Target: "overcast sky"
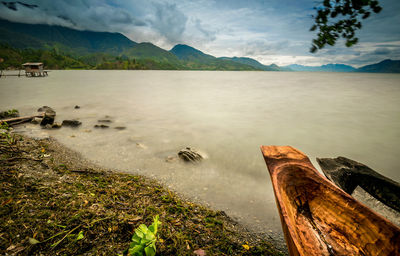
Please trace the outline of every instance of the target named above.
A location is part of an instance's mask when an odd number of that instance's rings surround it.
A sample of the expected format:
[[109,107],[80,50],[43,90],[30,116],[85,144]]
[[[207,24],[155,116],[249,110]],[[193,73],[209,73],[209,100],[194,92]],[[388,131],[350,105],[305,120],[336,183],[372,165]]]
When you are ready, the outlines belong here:
[[313,0],[214,0],[123,0],[118,1],[100,0],[25,0],[24,3],[37,4],[37,8],[31,9],[17,4],[18,11],[13,11],[0,4],[0,17],[19,22],[40,23],[61,25],[73,28],[98,31],[121,32],[135,42],[150,42],[167,50],[179,43],[187,44],[213,56],[244,56],[256,59],[264,64],[274,63],[280,65],[294,64],[313,65],[332,63],[342,63],[357,66],[378,62],[386,58],[400,59],[400,0],[379,0],[384,10],[364,21],[362,30],[358,34],[361,43],[349,49],[341,42],[333,47],[328,47],[314,55],[308,52],[315,33],[308,31],[313,22],[311,15],[315,14],[313,8],[319,1]]

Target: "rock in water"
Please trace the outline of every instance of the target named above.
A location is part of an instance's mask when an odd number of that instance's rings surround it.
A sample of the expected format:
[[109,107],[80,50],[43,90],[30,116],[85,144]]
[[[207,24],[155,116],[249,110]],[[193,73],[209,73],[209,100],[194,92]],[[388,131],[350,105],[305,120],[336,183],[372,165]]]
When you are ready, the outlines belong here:
[[77,105],[73,108],[77,109],[80,109],[80,106]]
[[43,118],[37,117],[36,117],[32,119],[31,123],[34,124],[40,124],[42,122]]
[[176,161],[177,160],[179,159],[175,156],[168,156],[165,160],[166,162],[171,163]]
[[62,127],[62,125],[58,123],[54,122],[53,124],[47,124],[42,128],[49,129],[58,129]]
[[201,161],[204,157],[197,151],[196,150],[189,147],[186,147],[186,148],[179,151],[178,154],[179,157],[186,162],[191,162],[193,163]]
[[51,107],[45,106],[41,107],[36,111],[39,112],[47,112],[45,111],[50,110],[54,111]]
[[62,125],[62,126],[77,127],[81,125],[82,123],[80,121],[76,120],[63,120]]
[[52,125],[53,130],[54,129],[58,129],[62,127],[62,124],[54,122]]
[[94,128],[104,128],[102,129],[106,128],[110,128],[108,127],[110,126],[106,125],[100,124],[102,125],[95,125]]
[[98,120],[98,122],[107,123],[111,123],[112,121],[108,119],[100,119],[102,120]]
[[56,112],[51,108],[47,106],[43,106],[43,107],[38,109],[39,112],[43,112],[44,110],[44,116],[41,122],[40,123],[41,126],[46,126],[48,124],[52,125],[54,123],[55,115],[56,117]]

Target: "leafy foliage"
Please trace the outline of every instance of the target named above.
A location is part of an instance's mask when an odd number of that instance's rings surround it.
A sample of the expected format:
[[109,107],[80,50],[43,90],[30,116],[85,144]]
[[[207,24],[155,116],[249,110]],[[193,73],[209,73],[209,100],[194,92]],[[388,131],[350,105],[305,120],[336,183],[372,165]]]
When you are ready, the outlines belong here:
[[140,256],[144,255],[149,256],[154,256],[156,252],[156,247],[155,245],[157,237],[156,238],[158,227],[162,223],[159,221],[159,217],[158,215],[153,218],[153,223],[148,228],[145,224],[141,224],[135,231],[135,233],[132,238],[132,242],[128,251],[128,255],[136,256]]
[[4,61],[0,63],[0,69],[4,69],[8,68],[15,69],[19,69],[24,62],[43,62],[45,67],[51,69],[86,69],[91,67],[85,64],[78,60],[72,57],[60,54],[54,49],[50,50],[34,49],[20,49],[14,48],[6,44],[0,44],[0,57]]
[[7,122],[1,122],[0,125],[0,130],[4,130],[8,131],[10,127],[9,126]]
[[317,12],[317,16],[313,16],[315,23],[310,30],[314,31],[318,29],[317,39],[314,39],[310,51],[313,53],[322,48],[327,44],[333,46],[339,38],[343,37],[346,41],[346,46],[350,47],[358,42],[358,38],[355,35],[356,30],[361,29],[362,25],[361,20],[368,18],[372,12],[379,13],[382,9],[377,0],[323,0],[323,5],[314,8]]
[[15,109],[11,109],[9,110],[0,112],[0,119],[7,118],[18,117],[19,115],[19,111]]

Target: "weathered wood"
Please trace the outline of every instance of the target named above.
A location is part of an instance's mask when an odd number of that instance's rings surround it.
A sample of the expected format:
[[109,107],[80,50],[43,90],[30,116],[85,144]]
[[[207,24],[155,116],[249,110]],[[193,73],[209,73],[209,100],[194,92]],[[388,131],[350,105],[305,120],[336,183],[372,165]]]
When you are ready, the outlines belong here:
[[306,155],[300,151],[289,146],[262,146],[261,149],[270,174],[284,233],[288,246],[289,251],[291,255],[367,255],[400,255],[400,229],[396,226],[357,201],[325,178],[316,170]]
[[28,122],[32,120],[33,118],[38,117],[43,117],[44,115],[45,114],[41,114],[39,115],[27,116],[21,117],[17,117],[13,118],[5,119],[0,120],[0,124],[4,122],[8,122],[6,123],[10,125],[16,124],[19,124],[24,122]]
[[369,193],[372,196],[386,205],[399,212],[400,212],[400,184],[380,174],[363,164],[344,157],[339,157],[335,158],[316,158],[319,164],[326,177],[336,184],[347,193],[351,195],[356,187],[359,186]]

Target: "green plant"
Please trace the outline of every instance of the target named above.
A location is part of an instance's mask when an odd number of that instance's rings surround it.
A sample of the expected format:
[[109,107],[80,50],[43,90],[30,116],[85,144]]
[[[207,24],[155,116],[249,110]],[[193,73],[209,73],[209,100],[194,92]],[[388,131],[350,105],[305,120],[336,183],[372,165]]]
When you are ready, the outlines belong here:
[[6,133],[6,140],[8,144],[8,145],[12,146],[10,145],[15,145],[17,143],[16,136],[14,134]]
[[7,118],[18,117],[19,115],[19,111],[15,109],[11,109],[9,110],[0,112],[0,119]]
[[132,238],[132,241],[128,250],[128,255],[135,256],[144,256],[142,255],[150,256],[154,256],[156,253],[156,248],[155,244],[157,239],[156,235],[157,235],[158,226],[162,224],[159,220],[159,216],[158,215],[153,218],[153,224],[148,227],[142,223],[136,230],[135,228],[135,233]]
[[0,130],[7,130],[8,131],[9,130],[9,126],[7,122],[0,122]]
[[19,113],[19,111],[15,109],[11,109],[7,111],[8,116],[11,117],[18,117]]

